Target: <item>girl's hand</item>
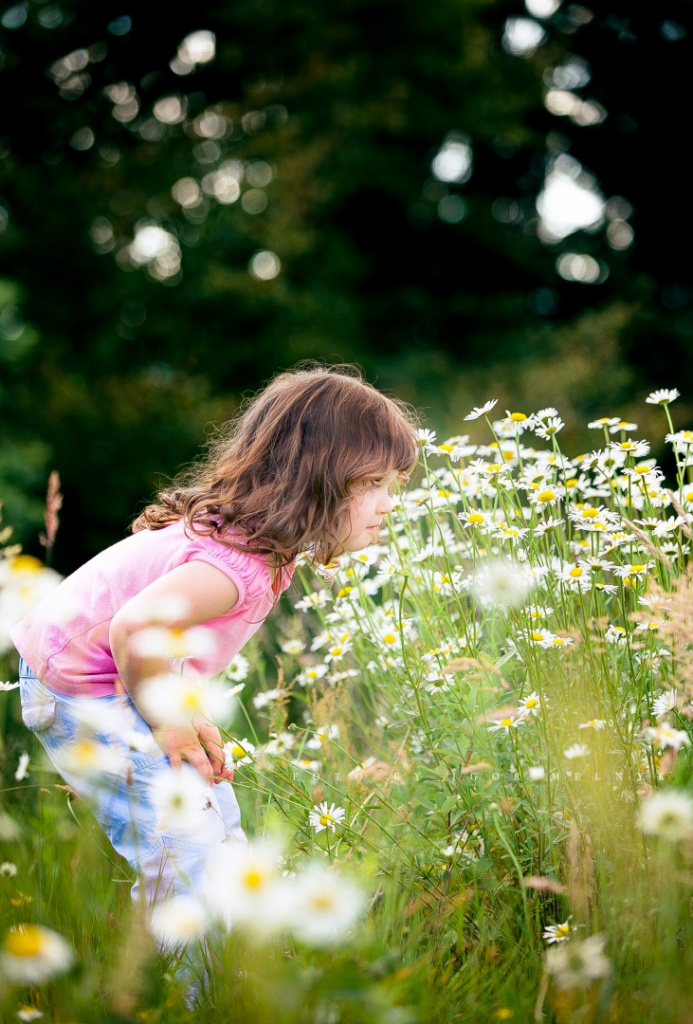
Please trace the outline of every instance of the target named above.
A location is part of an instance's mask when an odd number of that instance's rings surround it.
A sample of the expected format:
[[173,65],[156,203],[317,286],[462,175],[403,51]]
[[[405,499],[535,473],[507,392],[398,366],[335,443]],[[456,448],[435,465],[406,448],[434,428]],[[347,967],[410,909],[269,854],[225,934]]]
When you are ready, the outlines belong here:
[[215,782],[224,780],[232,781],[234,773],[226,768],[221,737],[218,728],[202,719],[195,719],[194,726],[198,733],[200,743],[204,749],[209,760]]
[[209,758],[199,739],[197,729],[191,725],[183,726],[170,726],[155,731],[155,738],[168,758],[172,769],[180,770],[183,759],[193,766],[207,784],[211,785],[213,780],[213,768]]

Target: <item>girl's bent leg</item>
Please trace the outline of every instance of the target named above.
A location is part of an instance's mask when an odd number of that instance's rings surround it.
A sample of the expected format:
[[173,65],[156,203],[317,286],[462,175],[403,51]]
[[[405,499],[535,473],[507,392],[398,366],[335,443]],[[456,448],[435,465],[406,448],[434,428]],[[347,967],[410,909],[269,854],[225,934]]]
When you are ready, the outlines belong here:
[[[150,729],[127,697],[71,698],[47,689],[23,662],[20,666],[20,689],[24,722],[35,734],[61,776],[87,804],[116,850],[128,861],[138,876],[132,891],[133,899],[141,898],[141,882],[148,901],[198,892],[208,857],[223,842],[245,842],[237,800],[228,781],[205,789],[204,805],[195,816],[195,835],[185,835],[162,823],[162,810],[157,795],[173,773],[166,758],[155,742]],[[180,779],[194,787],[200,781],[194,768],[184,763]]]

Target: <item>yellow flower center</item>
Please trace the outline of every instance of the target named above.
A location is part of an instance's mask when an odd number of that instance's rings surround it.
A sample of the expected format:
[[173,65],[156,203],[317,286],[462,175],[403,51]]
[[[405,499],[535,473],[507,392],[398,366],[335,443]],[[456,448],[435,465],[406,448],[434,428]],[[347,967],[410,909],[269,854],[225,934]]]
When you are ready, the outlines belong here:
[[200,694],[194,691],[187,691],[183,697],[182,702],[182,708],[187,713],[192,713],[200,711],[202,706],[202,703]]
[[565,644],[565,640],[563,638],[559,637],[554,637],[551,642],[553,646],[561,646]]
[[438,446],[440,451],[445,452],[450,452],[454,451],[454,445],[444,443]]
[[9,564],[11,571],[22,573],[40,573],[44,568],[43,563],[38,559],[32,556],[25,554],[20,554],[11,559]]
[[585,518],[592,519],[599,515],[599,510],[594,508],[586,508],[581,513],[581,518]]
[[543,502],[548,502],[554,500],[555,496],[554,492],[550,488],[539,493],[537,497],[538,501]]
[[539,701],[535,698],[530,698],[525,701],[524,706],[527,708],[531,708],[539,706]]
[[29,925],[24,925],[19,927],[11,929],[6,937],[4,944],[5,951],[14,957],[35,957],[41,952],[44,946],[44,937],[41,930],[37,926]]
[[238,758],[242,758],[248,755],[244,748],[237,744],[232,747],[232,753],[234,757]]
[[383,638],[383,642],[391,645],[396,643],[396,636],[391,633],[386,633]]
[[438,496],[441,497],[445,498],[450,497],[452,492],[450,490],[443,488],[442,488],[438,490]]
[[544,638],[543,634],[540,632],[533,632],[531,635],[531,639],[534,641],[538,642],[543,640]]
[[75,743],[73,749],[74,758],[75,762],[84,766],[91,766],[97,761],[96,746],[94,743],[87,740],[80,740]]
[[573,487],[577,485],[579,481],[578,482],[578,478],[571,478],[566,481],[566,486],[569,487]]
[[312,897],[311,904],[314,909],[319,912],[325,912],[329,911],[333,908],[334,902],[331,896],[327,893],[323,893]]
[[353,591],[353,586],[345,586],[338,591],[337,596],[339,598],[345,597]]
[[583,569],[577,566],[570,569],[569,575],[574,578],[579,578],[583,573]]
[[259,869],[250,869],[245,874],[244,880],[246,888],[253,889],[257,889],[261,887],[264,881],[264,875]]
[[333,816],[327,813],[321,815],[319,820],[321,825],[327,827],[330,823],[334,823],[335,820]]
[[500,721],[500,725],[504,727],[509,728],[513,726],[514,720],[513,718],[505,718]]
[[484,518],[481,514],[477,513],[472,513],[467,516],[469,524],[478,525],[483,524]]
[[521,422],[526,421],[527,417],[524,413],[520,412],[514,412],[510,414],[510,419],[515,422]]
[[556,927],[556,935],[559,936],[564,937],[568,935],[570,931],[570,926],[567,922]]

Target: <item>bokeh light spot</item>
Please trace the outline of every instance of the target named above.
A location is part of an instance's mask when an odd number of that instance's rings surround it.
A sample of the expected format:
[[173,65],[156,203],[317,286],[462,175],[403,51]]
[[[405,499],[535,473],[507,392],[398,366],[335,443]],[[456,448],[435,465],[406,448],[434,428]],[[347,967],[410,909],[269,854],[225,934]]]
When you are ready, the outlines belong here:
[[446,138],[441,148],[433,160],[431,166],[434,175],[439,181],[462,184],[470,178],[472,171],[472,148],[468,139],[465,135],[457,132],[450,132]]
[[608,268],[590,255],[570,252],[564,254],[556,261],[556,269],[559,275],[566,281],[588,284],[602,283],[608,275]]
[[279,258],[274,252],[267,250],[256,252],[249,262],[249,273],[256,279],[260,281],[268,281],[277,277],[281,269],[281,264]]
[[456,224],[463,220],[467,212],[467,203],[462,197],[454,195],[442,197],[438,204],[438,214],[441,220],[450,224]]
[[530,57],[547,38],[546,33],[540,24],[532,18],[520,17],[509,17],[506,21],[502,41],[503,48],[511,55],[523,57]]

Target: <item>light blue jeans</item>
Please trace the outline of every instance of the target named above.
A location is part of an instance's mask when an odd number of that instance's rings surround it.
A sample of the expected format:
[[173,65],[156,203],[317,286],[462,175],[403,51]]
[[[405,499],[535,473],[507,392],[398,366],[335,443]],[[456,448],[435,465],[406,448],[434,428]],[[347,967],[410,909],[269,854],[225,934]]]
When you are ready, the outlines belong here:
[[[149,902],[179,895],[194,895],[202,877],[209,854],[222,843],[247,841],[240,825],[240,810],[231,784],[225,780],[208,789],[209,799],[192,842],[158,826],[158,812],[151,799],[152,787],[162,774],[171,772],[168,759],[155,744],[149,725],[141,716],[128,696],[117,695],[93,698],[74,698],[52,691],[39,681],[26,663],[20,660],[20,693],[24,723],[36,736],[59,773],[88,806],[117,852],[126,859],[138,877],[132,889],[133,900],[141,895],[141,884]],[[89,740],[128,760],[124,771],[107,777],[66,769],[64,751],[83,734],[85,713],[90,721]],[[121,734],[124,712],[134,732],[142,737],[141,750],[133,748]],[[196,776],[195,769],[185,762],[181,771]]]

